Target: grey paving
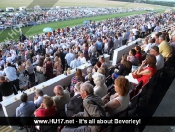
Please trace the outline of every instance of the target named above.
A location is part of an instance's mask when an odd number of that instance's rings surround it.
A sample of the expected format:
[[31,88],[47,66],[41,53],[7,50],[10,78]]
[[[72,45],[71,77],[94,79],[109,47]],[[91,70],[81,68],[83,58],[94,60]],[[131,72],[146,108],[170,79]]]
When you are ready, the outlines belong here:
[[[167,91],[163,99],[160,104],[157,108],[154,114],[153,113],[153,117],[175,117],[175,79],[174,79],[171,85]],[[173,132],[170,127],[172,126],[146,126],[146,127],[143,132]]]

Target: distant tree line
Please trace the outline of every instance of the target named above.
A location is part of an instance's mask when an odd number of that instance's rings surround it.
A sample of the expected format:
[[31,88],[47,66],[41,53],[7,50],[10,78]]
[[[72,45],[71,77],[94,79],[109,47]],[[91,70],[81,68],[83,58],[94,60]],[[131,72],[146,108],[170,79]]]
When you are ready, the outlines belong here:
[[147,1],[142,1],[140,2],[149,4],[160,5],[165,6],[174,7],[175,6],[175,2],[169,2],[159,1],[155,1],[145,0]]
[[144,0],[113,0],[116,1],[120,1],[124,2],[122,1],[127,2],[137,2],[149,4],[159,5],[166,6],[175,7],[175,2],[170,2],[158,1]]

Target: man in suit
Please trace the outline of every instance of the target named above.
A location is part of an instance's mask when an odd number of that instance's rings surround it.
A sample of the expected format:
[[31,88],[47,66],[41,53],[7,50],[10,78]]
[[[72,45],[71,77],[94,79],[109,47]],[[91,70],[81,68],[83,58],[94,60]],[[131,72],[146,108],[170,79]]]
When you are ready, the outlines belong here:
[[0,76],[0,91],[2,95],[3,100],[4,100],[9,97],[14,96],[13,90],[13,86],[12,82],[9,82],[9,80],[3,76]]

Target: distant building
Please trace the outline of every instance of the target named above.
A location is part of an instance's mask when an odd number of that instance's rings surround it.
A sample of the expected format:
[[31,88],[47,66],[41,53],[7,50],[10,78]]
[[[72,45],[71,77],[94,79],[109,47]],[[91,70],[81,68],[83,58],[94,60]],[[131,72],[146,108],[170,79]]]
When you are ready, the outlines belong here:
[[6,12],[14,12],[14,8],[12,7],[6,7]]
[[26,6],[21,6],[23,7],[19,7],[20,12],[21,11],[26,9]]

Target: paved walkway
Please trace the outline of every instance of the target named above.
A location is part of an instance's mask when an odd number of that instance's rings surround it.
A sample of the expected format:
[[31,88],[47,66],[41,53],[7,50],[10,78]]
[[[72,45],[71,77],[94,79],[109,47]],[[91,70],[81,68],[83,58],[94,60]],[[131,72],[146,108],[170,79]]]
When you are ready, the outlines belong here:
[[[153,117],[163,117],[161,116],[168,117],[175,117],[175,79],[174,79],[171,85],[167,91],[166,94],[158,107],[153,115]],[[171,130],[170,126],[147,126],[144,130],[143,132],[171,132]]]

